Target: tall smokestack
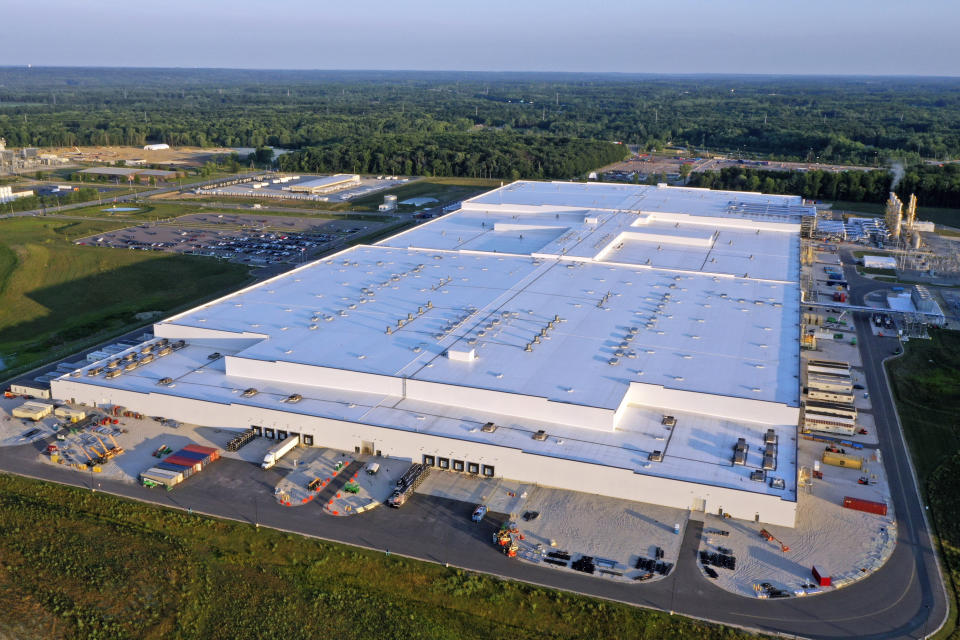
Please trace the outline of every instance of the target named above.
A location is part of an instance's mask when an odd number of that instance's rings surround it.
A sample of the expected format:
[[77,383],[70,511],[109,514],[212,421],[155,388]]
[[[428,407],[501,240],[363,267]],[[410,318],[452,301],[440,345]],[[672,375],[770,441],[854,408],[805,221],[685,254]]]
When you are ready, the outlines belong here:
[[908,229],[912,229],[916,219],[917,198],[912,192],[908,199],[906,211],[904,217],[904,221]]
[[885,220],[888,231],[893,239],[899,239],[901,231],[902,210],[903,206],[901,201],[894,192],[890,192],[885,211]]

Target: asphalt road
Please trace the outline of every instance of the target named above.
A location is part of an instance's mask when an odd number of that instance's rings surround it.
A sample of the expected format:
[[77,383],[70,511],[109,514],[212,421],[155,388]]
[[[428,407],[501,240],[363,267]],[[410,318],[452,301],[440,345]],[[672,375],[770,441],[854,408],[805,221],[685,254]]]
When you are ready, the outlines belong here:
[[[202,186],[222,182],[224,177],[202,182],[192,183],[184,187],[177,185],[172,185],[152,190],[121,196],[111,197],[107,199],[111,203],[129,202],[135,200],[148,198],[153,196],[171,192],[189,190]],[[48,207],[31,210],[0,214],[0,218],[35,216],[55,213],[92,206],[95,202],[89,201],[80,203],[65,204],[52,207]],[[260,174],[264,172],[256,172],[248,174],[239,174],[230,178],[241,178]],[[94,182],[91,186],[97,186]]]

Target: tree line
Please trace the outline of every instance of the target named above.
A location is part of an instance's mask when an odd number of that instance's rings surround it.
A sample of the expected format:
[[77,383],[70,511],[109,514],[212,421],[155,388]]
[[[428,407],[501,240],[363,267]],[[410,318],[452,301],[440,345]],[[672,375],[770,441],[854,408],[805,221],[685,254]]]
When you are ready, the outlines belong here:
[[[135,145],[158,141],[174,145],[319,149],[340,155],[346,141],[392,135],[419,145],[420,139],[458,143],[451,150],[471,153],[471,144],[456,135],[475,134],[482,144],[506,157],[516,152],[517,144],[547,139],[607,141],[634,144],[648,150],[672,146],[720,151],[751,157],[884,166],[889,156],[906,159],[960,157],[960,79],[860,78],[685,77],[589,74],[265,71],[162,69],[0,68],[0,134],[12,146]],[[515,168],[528,178],[541,162],[520,160]],[[457,166],[459,161],[430,153],[430,164]],[[502,172],[500,159],[489,162],[492,172]]]
[[[696,187],[781,194],[793,194],[816,200],[882,203],[888,199],[894,175],[887,170],[834,172],[821,170],[801,171],[777,171],[730,167],[721,170],[690,174],[688,185]],[[908,166],[902,178],[893,189],[904,202],[912,192],[923,206],[954,208],[960,209],[960,163],[940,164],[920,164]]]

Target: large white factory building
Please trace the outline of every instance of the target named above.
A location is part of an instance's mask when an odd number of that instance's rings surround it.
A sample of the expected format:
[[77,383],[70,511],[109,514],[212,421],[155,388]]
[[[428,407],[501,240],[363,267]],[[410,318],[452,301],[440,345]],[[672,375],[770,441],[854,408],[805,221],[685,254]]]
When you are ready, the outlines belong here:
[[517,182],[464,202],[462,209],[371,246],[356,246],[155,324],[155,339],[184,340],[187,346],[107,379],[107,360],[51,381],[54,398],[99,405],[120,404],[144,413],[217,428],[258,429],[266,438],[301,433],[305,444],[414,460],[452,471],[510,479],[788,526],[794,525],[797,495],[797,428],[799,408],[799,259],[801,218],[814,212],[800,198],[670,187],[550,182]]

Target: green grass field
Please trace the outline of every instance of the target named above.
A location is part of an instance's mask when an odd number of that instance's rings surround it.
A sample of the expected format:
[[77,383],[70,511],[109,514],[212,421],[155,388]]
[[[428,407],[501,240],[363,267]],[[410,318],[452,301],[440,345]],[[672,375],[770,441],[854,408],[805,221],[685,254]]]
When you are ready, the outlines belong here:
[[498,579],[417,561],[165,509],[89,491],[0,474],[0,549],[0,594],[5,610],[0,619],[0,638],[167,639],[335,638],[341,640],[374,638],[458,640],[465,639],[602,638],[606,640],[733,639],[755,637],[736,630],[689,619]]
[[249,279],[248,267],[199,257],[76,246],[72,243],[74,239],[124,226],[129,223],[109,220],[70,220],[28,217],[0,220],[0,356],[9,374],[54,356],[63,355],[86,344],[115,335],[144,322],[135,319],[137,313],[151,311],[166,312],[206,297],[235,288]]
[[950,619],[938,638],[960,638],[957,625],[957,587],[960,583],[960,333],[952,331],[934,331],[931,340],[912,340],[907,343],[905,354],[887,364],[900,417],[925,499],[930,507],[933,522],[940,542],[949,590],[954,597]]

